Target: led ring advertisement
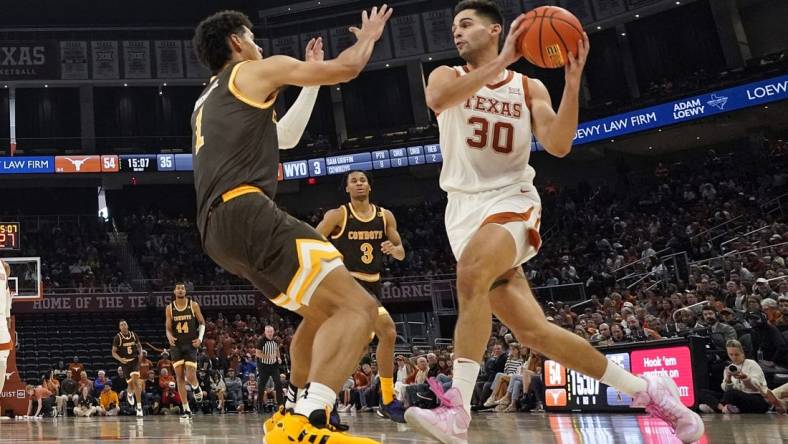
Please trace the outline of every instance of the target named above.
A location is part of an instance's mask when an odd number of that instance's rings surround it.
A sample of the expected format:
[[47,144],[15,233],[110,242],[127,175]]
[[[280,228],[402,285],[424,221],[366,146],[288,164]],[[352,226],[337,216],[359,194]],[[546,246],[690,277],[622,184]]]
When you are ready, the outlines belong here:
[[[576,371],[570,370],[553,360],[546,360],[544,365],[545,403],[548,410],[585,411],[630,411],[631,397],[590,377]],[[682,403],[689,407],[694,406],[696,397],[691,349],[689,345],[636,349],[630,351],[612,352],[604,352],[605,358],[636,375],[664,375],[672,378],[678,387]]]

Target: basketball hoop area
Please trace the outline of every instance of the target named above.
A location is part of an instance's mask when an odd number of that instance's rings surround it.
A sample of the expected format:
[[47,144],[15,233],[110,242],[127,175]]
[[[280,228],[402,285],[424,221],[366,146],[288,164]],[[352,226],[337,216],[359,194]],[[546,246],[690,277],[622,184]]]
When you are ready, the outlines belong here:
[[15,300],[38,300],[43,298],[43,284],[41,274],[41,257],[8,257],[3,259],[8,263],[10,268],[10,274],[8,279],[9,287],[12,295]]

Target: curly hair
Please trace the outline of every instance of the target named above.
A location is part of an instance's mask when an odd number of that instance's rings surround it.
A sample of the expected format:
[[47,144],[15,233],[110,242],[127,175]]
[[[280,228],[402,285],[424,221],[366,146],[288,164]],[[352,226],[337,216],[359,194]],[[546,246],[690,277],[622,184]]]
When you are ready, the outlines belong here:
[[195,51],[202,64],[209,68],[212,74],[217,74],[231,57],[231,49],[226,39],[231,35],[244,33],[243,27],[252,28],[252,23],[244,13],[238,11],[226,10],[214,14],[206,18],[197,26],[193,40]]

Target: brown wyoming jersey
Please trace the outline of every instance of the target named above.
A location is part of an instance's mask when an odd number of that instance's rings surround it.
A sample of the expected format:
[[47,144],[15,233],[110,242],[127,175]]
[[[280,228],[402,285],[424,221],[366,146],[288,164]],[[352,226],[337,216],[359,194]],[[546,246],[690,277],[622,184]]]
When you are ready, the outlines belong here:
[[335,235],[331,235],[331,240],[341,253],[346,267],[356,279],[367,282],[376,282],[380,280],[380,273],[383,267],[383,254],[380,246],[386,239],[386,222],[383,208],[372,204],[374,212],[369,218],[365,219],[359,216],[353,209],[351,204],[346,204],[341,207],[344,214],[340,232]]
[[272,103],[276,98],[276,93],[272,95],[266,103],[259,103],[246,97],[236,88],[234,81],[238,68],[248,62],[230,63],[225,69],[212,79],[196,102],[191,121],[193,133],[193,157],[194,179],[197,198],[198,228],[204,240],[205,227],[211,206],[224,193],[242,185],[258,186],[270,199],[274,199],[277,187],[279,152],[277,132]]
[[114,338],[113,345],[116,349],[119,356],[125,359],[137,358],[139,354],[138,347],[137,348],[138,339],[135,333],[130,330],[126,336],[119,332]]

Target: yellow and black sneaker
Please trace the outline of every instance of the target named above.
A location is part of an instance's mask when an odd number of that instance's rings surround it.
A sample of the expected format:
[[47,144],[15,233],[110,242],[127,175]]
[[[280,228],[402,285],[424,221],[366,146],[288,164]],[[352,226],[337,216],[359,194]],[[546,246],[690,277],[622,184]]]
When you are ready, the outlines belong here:
[[[380,444],[380,442],[369,438],[353,436],[347,433],[335,431],[328,427],[327,412],[323,411],[316,411],[308,418],[302,415],[287,411],[282,419],[277,422],[272,430],[266,433],[263,439],[263,444],[293,444],[297,443],[312,444]],[[315,426],[314,422],[322,425]]]
[[280,405],[270,418],[264,422],[264,429],[267,435],[270,431],[274,429],[276,423],[282,419],[285,415],[285,407],[282,405]]

